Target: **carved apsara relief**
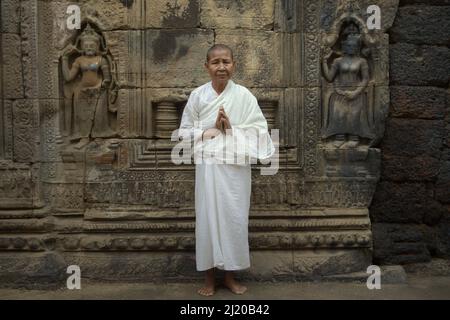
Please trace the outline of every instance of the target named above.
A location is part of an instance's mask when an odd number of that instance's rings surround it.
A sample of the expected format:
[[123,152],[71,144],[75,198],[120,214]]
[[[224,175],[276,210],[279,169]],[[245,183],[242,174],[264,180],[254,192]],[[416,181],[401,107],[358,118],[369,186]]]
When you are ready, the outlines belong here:
[[61,69],[63,77],[64,104],[63,109],[62,133],[72,142],[77,142],[76,149],[81,148],[89,143],[90,138],[113,138],[116,134],[117,108],[115,104],[117,100],[118,87],[115,62],[101,33],[88,21],[81,32],[76,38],[74,42],[69,44],[63,51],[61,59]]

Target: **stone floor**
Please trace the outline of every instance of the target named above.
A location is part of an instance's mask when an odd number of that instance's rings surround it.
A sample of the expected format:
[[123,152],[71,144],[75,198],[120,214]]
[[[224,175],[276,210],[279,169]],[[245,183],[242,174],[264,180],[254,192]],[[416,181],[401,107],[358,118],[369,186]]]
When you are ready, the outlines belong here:
[[[260,300],[265,299],[274,300],[281,299],[285,300],[334,299],[440,299],[450,300],[450,276],[433,276],[409,275],[405,284],[381,284],[381,290],[368,290],[365,283],[351,282],[330,282],[260,283],[247,283],[249,290],[245,295],[241,296],[234,295],[224,288],[220,287],[213,299],[221,300],[238,299]],[[50,291],[11,289],[0,289],[0,300],[27,299],[49,300],[56,299],[110,299],[117,300],[130,299],[134,300],[161,299],[177,300],[184,299],[188,300],[207,299],[197,295],[196,291],[200,284],[190,283],[179,283],[157,284],[148,283],[104,284],[82,282],[82,290],[74,290],[62,289]]]

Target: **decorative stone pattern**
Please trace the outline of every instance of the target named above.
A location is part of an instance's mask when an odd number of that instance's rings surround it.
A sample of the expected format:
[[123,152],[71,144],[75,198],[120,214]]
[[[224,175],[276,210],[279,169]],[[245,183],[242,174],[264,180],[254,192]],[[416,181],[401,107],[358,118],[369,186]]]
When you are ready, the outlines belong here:
[[16,100],[13,104],[13,126],[14,130],[13,155],[13,159],[17,162],[21,162],[23,163],[36,161],[38,154],[37,146],[39,141],[38,129],[39,127],[39,114],[37,108],[38,104],[36,100]]
[[28,238],[20,237],[9,238],[7,237],[0,237],[0,251],[31,251],[36,252],[41,251],[45,251],[46,247],[43,240],[35,237],[26,237]]
[[[21,54],[20,49],[21,43],[19,34],[14,34],[2,33],[2,58],[3,64],[9,68],[2,68],[2,99],[19,99],[24,97],[23,86],[23,77],[21,63]],[[10,48],[10,50],[3,49],[4,48]]]
[[1,100],[0,104],[1,108],[0,112],[2,113],[0,117],[2,126],[0,129],[0,137],[2,141],[0,144],[0,159],[12,160],[13,138],[13,131],[12,124],[13,126],[12,109],[12,101],[6,100]]
[[[229,29],[249,29],[253,30],[258,29],[264,29],[271,30],[273,27],[274,6],[275,0],[264,1],[257,6],[250,2],[244,1],[220,0],[217,1],[211,0],[202,1],[201,24],[203,27],[216,29],[220,28]],[[239,19],[234,18],[238,15]]]
[[[31,173],[29,167],[26,165],[18,165],[8,161],[2,161],[0,164],[0,209],[28,208],[32,208],[33,204],[33,190],[31,180]],[[1,218],[1,210],[0,212],[0,220]]]

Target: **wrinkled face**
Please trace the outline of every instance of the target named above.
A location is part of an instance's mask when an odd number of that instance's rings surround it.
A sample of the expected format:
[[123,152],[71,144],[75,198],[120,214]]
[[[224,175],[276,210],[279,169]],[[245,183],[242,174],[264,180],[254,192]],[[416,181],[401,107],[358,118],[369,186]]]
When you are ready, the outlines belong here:
[[232,76],[235,70],[235,63],[232,58],[229,50],[223,49],[218,49],[211,52],[209,57],[209,61],[205,62],[205,66],[210,76],[212,81],[216,83],[227,83]]
[[96,41],[88,40],[86,41],[82,41],[81,46],[82,49],[84,53],[88,56],[92,56],[96,55],[99,50],[99,45]]

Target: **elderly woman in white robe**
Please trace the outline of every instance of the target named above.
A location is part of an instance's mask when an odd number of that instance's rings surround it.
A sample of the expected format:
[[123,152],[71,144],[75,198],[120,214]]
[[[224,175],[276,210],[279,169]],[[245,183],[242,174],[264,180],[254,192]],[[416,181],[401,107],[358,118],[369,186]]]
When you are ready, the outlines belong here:
[[224,45],[215,45],[208,52],[205,66],[212,80],[191,92],[183,114],[180,129],[180,136],[195,141],[196,181],[195,185],[196,237],[196,262],[198,271],[206,271],[206,283],[197,293],[207,296],[215,294],[215,267],[225,271],[224,285],[236,294],[242,294],[248,289],[234,279],[233,272],[250,268],[250,261],[248,237],[248,224],[251,188],[251,164],[257,159],[269,159],[274,153],[274,147],[268,133],[267,122],[263,115],[255,97],[244,87],[234,83],[231,79],[235,69],[232,50]]

